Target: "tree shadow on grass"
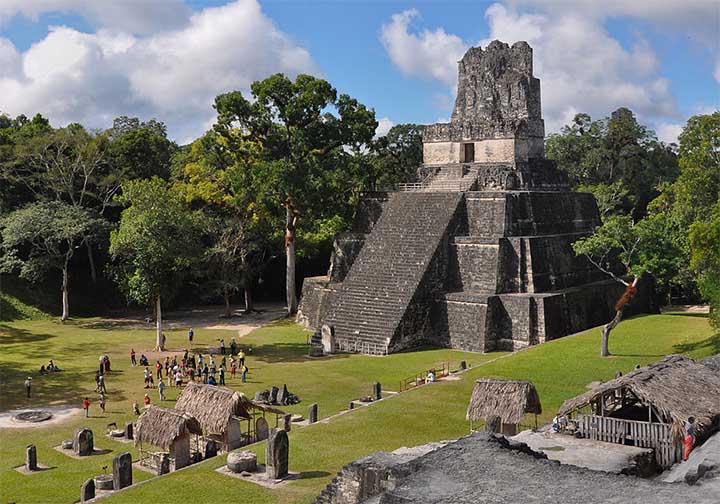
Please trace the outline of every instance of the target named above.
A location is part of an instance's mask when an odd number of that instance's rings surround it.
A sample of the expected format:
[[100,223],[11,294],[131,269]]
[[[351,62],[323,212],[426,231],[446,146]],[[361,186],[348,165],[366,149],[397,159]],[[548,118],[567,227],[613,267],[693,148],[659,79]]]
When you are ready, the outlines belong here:
[[315,358],[309,359],[308,355],[310,346],[305,343],[269,343],[262,345],[252,347],[252,352],[246,352],[249,361],[255,360],[270,363],[302,362],[329,359],[347,358],[351,354],[333,354],[333,356],[324,358]]
[[0,323],[0,341],[3,345],[18,344],[36,344],[57,337],[57,335],[32,332],[22,329],[14,328]]
[[661,314],[664,315],[675,316],[684,317],[705,318],[705,319],[709,318],[707,313],[698,313],[678,312],[666,312]]
[[310,479],[321,478],[329,476],[331,473],[324,471],[307,471],[305,472],[301,472],[298,477],[298,479]]
[[[63,371],[42,375],[32,366],[16,362],[0,362],[0,412],[12,409],[33,409],[48,406],[73,406],[80,407],[83,398],[87,397],[95,399],[97,395],[94,388],[94,381],[89,372]],[[127,399],[124,391],[119,388],[113,389],[113,380],[108,380],[108,401],[121,402]],[[32,377],[31,398],[27,398],[24,382],[27,377]]]
[[720,353],[720,333],[719,333],[704,340],[690,343],[683,343],[674,345],[673,348],[677,353],[687,353],[702,349],[709,348],[713,354]]

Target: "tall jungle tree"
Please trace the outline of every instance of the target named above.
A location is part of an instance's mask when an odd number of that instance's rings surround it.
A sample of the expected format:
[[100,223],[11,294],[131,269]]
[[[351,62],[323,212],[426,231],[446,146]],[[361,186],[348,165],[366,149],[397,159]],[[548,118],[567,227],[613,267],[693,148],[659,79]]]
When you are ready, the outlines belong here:
[[125,182],[119,202],[128,206],[123,211],[118,229],[110,233],[110,253],[115,261],[115,279],[128,298],[137,302],[154,305],[156,320],[156,348],[163,350],[165,345],[162,316],[162,298],[174,296],[200,256],[200,224],[198,216],[189,210],[179,194],[160,178],[155,178]]
[[293,81],[280,73],[256,82],[251,85],[252,101],[245,98],[237,91],[217,96],[214,105],[218,113],[217,132],[236,145],[240,142],[256,142],[259,147],[259,162],[256,168],[263,172],[264,188],[259,188],[258,193],[265,198],[263,204],[284,209],[284,245],[286,253],[286,289],[287,311],[289,315],[297,310],[295,269],[296,265],[296,234],[304,219],[322,221],[333,201],[332,187],[333,173],[343,169],[342,163],[336,162],[344,150],[360,150],[362,146],[370,143],[377,127],[374,112],[346,94],[339,94],[327,81],[307,75],[300,75]]

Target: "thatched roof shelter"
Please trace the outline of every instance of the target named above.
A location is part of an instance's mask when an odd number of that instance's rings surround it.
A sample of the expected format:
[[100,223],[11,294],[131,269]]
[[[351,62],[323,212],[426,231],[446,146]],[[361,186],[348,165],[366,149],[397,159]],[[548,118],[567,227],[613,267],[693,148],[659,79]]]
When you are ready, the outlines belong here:
[[205,433],[224,433],[233,417],[250,418],[249,410],[253,407],[252,402],[242,393],[218,386],[189,383],[178,397],[175,409],[189,413],[199,421]]
[[486,378],[477,380],[468,406],[466,418],[471,421],[487,420],[492,417],[499,417],[504,424],[519,424],[527,413],[541,414],[542,410],[540,399],[534,385],[528,381],[520,381]]
[[700,425],[706,426],[712,423],[713,418],[720,414],[720,376],[707,367],[681,355],[671,355],[653,364],[597,386],[588,392],[564,402],[558,413],[564,415],[583,407],[600,398],[607,393],[626,388],[630,390],[636,397],[645,403],[651,404],[667,419],[677,422],[682,422],[692,415]]
[[137,421],[134,430],[134,445],[147,443],[169,451],[172,444],[178,439],[188,434],[202,435],[202,429],[198,420],[189,414],[178,410],[155,406],[151,406],[142,413]]

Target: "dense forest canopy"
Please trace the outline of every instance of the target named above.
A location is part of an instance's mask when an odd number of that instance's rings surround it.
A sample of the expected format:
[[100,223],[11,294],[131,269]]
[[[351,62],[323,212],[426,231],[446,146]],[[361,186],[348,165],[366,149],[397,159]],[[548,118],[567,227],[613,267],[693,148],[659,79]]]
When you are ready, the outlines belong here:
[[[96,282],[121,292],[128,301],[159,311],[159,301],[223,301],[225,316],[242,296],[246,309],[253,309],[253,291],[263,279],[282,269],[272,287],[276,300],[286,294],[289,314],[293,312],[298,279],[291,277],[297,256],[302,264],[325,264],[334,235],[348,228],[360,195],[413,179],[422,161],[422,126],[410,124],[396,125],[386,135],[375,138],[375,112],[321,79],[300,75],[294,81],[280,74],[252,84],[250,96],[234,91],[216,97],[217,120],[213,128],[187,146],[176,146],[159,120],[118,117],[107,131],[91,131],[76,123],[55,129],[42,115],[9,117],[0,113],[0,236],[3,244],[0,267],[7,278],[22,278],[32,283],[45,280],[62,288],[57,301],[65,319],[71,315],[74,290],[91,290]],[[594,236],[577,245],[576,251],[591,257],[630,242],[637,244],[625,263],[628,275],[652,274],[659,294],[669,301],[671,294],[720,306],[720,202],[720,113],[690,117],[677,144],[664,144],[627,109],[622,108],[599,120],[582,113],[546,141],[547,153],[567,175],[573,189],[595,194],[604,224]],[[77,277],[90,280],[87,285],[72,282]]]

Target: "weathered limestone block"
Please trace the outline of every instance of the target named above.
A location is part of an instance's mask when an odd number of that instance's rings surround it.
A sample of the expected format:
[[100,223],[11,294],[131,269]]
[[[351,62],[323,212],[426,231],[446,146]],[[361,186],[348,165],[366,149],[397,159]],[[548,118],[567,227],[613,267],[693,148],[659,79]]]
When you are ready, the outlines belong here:
[[309,424],[312,424],[317,422],[318,410],[318,403],[314,403],[309,406],[308,413],[308,420]]
[[91,430],[86,428],[76,428],[73,444],[73,449],[75,454],[81,456],[88,456],[92,454],[94,449],[93,434]]
[[283,405],[287,405],[288,403],[289,394],[286,383],[284,384],[277,397],[277,400],[278,404]]
[[257,470],[257,455],[251,451],[243,451],[239,452],[232,452],[227,455],[227,466],[229,470],[235,473],[242,473],[243,471],[254,472]]
[[280,479],[288,475],[289,451],[289,440],[287,434],[284,430],[273,429],[268,440],[266,451],[266,472],[269,478],[274,479]]
[[25,458],[25,469],[28,471],[36,471],[38,467],[37,466],[37,450],[35,445],[31,444],[26,447]]
[[114,457],[113,462],[113,484],[115,491],[126,487],[132,485],[132,458],[130,453],[125,452]]
[[290,432],[291,430],[292,418],[292,414],[287,413],[283,417],[283,428],[286,432]]
[[83,503],[95,498],[95,482],[92,478],[85,481],[81,488],[81,493],[80,502]]
[[127,440],[133,440],[134,438],[134,426],[133,422],[126,422],[124,431],[124,435]]
[[335,352],[335,332],[333,327],[329,325],[325,324],[321,328],[322,341],[323,351],[326,353],[331,354]]
[[270,391],[270,395],[268,401],[269,403],[273,404],[277,404],[278,400],[278,396],[279,390],[277,387],[273,386]]
[[256,420],[255,425],[255,432],[257,441],[261,441],[267,439],[269,434],[269,428],[268,423],[266,419],[261,417]]

